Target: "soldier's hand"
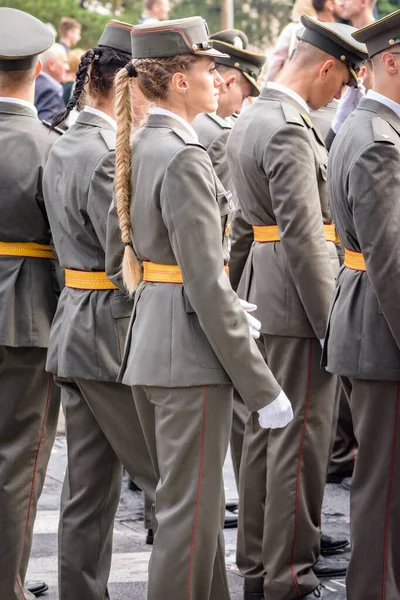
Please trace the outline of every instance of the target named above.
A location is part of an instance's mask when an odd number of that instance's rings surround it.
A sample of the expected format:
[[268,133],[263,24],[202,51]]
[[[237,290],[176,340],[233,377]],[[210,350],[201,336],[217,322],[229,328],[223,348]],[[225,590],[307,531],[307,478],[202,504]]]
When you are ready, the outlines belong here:
[[267,429],[280,428],[286,426],[293,418],[293,414],[292,405],[282,389],[279,396],[271,403],[258,411],[259,417],[259,423],[261,427]]
[[357,107],[359,103],[366,93],[366,91],[361,79],[359,79],[357,88],[353,87],[349,87],[341,98],[331,127],[335,134],[337,133],[345,121]]
[[250,314],[249,313],[253,312],[257,309],[257,305],[248,302],[239,298],[239,301],[244,311],[248,322],[249,330],[251,335],[254,339],[258,339],[260,336],[261,322]]

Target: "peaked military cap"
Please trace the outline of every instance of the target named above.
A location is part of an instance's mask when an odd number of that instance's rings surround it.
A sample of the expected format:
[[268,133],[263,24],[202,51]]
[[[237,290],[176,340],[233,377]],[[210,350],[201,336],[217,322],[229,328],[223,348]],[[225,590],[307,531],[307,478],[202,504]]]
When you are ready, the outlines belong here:
[[346,24],[331,22],[322,22],[302,14],[301,21],[305,28],[300,37],[300,39],[309,43],[319,48],[337,59],[342,61],[347,67],[352,77],[349,84],[354,87],[358,87],[358,79],[357,75],[362,65],[368,58],[368,53],[365,45],[355,40],[352,36],[356,29]]
[[215,58],[222,54],[213,48],[213,43],[209,38],[208,26],[202,17],[194,17],[177,20],[170,20],[157,23],[137,25],[133,27],[131,35],[132,51],[133,58],[158,58],[171,57],[179,55],[192,54],[202,56],[209,56]]
[[132,25],[115,20],[110,20],[107,24],[98,42],[97,46],[102,47],[109,47],[126,53],[131,55],[131,37]]
[[5,7],[0,7],[0,70],[5,71],[17,71],[30,69],[36,65],[38,55],[45,51],[53,44],[55,40],[54,36],[49,27],[33,16],[25,12],[16,9]]
[[357,30],[352,34],[355,40],[365,43],[370,57],[372,57],[378,53],[385,50],[390,49],[396,44],[400,44],[400,9],[379,20],[370,25]]
[[210,40],[212,40],[214,48],[227,54],[227,57],[216,57],[215,62],[221,64],[236,68],[241,71],[248,81],[252,84],[252,89],[251,96],[258,96],[260,92],[257,82],[259,76],[262,68],[266,60],[266,55],[254,53],[247,49],[248,43],[248,39],[246,34],[240,30],[232,29],[218,32],[210,36]]

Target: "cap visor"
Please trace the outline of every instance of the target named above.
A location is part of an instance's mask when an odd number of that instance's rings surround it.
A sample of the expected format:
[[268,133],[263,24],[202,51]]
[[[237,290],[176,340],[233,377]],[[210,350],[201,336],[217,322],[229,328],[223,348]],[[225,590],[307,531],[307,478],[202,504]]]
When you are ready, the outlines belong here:
[[258,97],[260,94],[260,89],[257,83],[254,78],[253,78],[248,74],[245,72],[241,71],[242,75],[252,84],[252,90],[250,96],[254,97]]
[[222,53],[217,50],[213,48],[212,49],[206,50],[196,50],[195,53],[197,55],[213,57],[218,57],[229,58],[229,54]]

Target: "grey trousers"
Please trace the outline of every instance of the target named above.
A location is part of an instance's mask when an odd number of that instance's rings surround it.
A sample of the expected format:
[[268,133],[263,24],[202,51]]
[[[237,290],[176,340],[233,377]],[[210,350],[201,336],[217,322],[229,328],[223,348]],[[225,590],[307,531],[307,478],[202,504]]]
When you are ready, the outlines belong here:
[[257,414],[250,414],[246,426],[240,477],[240,502],[237,553],[237,564],[245,580],[245,592],[264,593],[267,600],[294,600],[318,587],[318,580],[311,568],[317,560],[320,550],[320,520],[327,465],[329,453],[337,381],[335,377],[320,369],[321,348],[318,339],[290,338],[262,335],[259,346],[271,370],[292,402],[295,419],[283,429],[264,430],[259,427]]
[[211,385],[187,388],[168,388],[133,386],[133,392],[144,431],[160,476],[156,492],[156,513],[157,527],[149,570],[148,600],[230,600],[226,576],[223,533],[224,503],[224,492],[222,470],[228,447],[232,417],[232,385]]
[[157,482],[150,456],[143,434],[130,388],[121,384],[83,380],[68,381],[57,380],[62,389],[62,398],[66,421],[66,433],[68,449],[68,465],[63,488],[59,529],[59,600],[103,600],[108,597],[107,584],[111,564],[113,525],[120,496],[123,462],[131,478],[154,499],[155,488]]
[[249,415],[249,411],[243,401],[238,392],[234,389],[233,400],[233,411],[232,428],[230,442],[231,454],[233,467],[237,488],[239,491],[239,477],[241,460],[242,456],[244,436],[246,423]]
[[355,437],[352,417],[348,399],[351,392],[351,385],[346,378],[340,385],[340,392],[338,400],[338,415],[336,427],[334,429],[334,439],[332,451],[328,469],[329,475],[349,475],[353,472],[357,451],[357,443]]
[[347,600],[396,600],[400,598],[400,546],[398,537],[400,529],[400,382],[374,381],[351,379],[352,387],[350,401],[355,433],[359,446],[354,472],[351,490],[351,510],[350,514],[352,551],[347,577]]
[[27,600],[34,597],[23,587],[31,549],[33,527],[36,515],[37,503],[41,493],[48,463],[55,436],[59,411],[59,391],[53,384],[52,376],[45,372],[45,366],[47,350],[42,348],[15,348],[0,346],[0,549],[0,598],[6,600]]

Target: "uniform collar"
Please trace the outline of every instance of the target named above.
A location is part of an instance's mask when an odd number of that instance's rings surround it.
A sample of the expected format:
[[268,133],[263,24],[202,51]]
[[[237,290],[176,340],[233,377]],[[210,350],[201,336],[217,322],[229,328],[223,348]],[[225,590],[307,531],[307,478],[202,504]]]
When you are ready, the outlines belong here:
[[32,112],[35,117],[38,117],[38,112],[35,106],[30,102],[22,99],[9,97],[1,97],[0,95],[0,102],[15,104],[28,108]]
[[371,100],[374,100],[383,104],[389,108],[400,118],[400,105],[389,98],[373,90],[369,90],[366,97]]
[[231,129],[233,125],[233,124],[226,119],[225,119],[221,117],[215,112],[213,113],[206,113],[208,117],[212,119],[214,121],[220,126],[224,129]]
[[93,107],[89,106],[85,106],[82,112],[86,112],[97,116],[105,120],[110,124],[114,131],[117,131],[117,124],[115,120],[113,119],[108,115],[102,111]]
[[184,128],[191,136],[195,142],[199,141],[197,134],[188,122],[179,115],[169,110],[158,107],[153,107],[150,114],[157,115],[162,115],[171,117],[180,123]]
[[276,90],[289,96],[293,99],[305,110],[310,114],[310,109],[304,99],[298,94],[289,88],[281,84],[272,81],[268,81],[266,87],[270,89]]

